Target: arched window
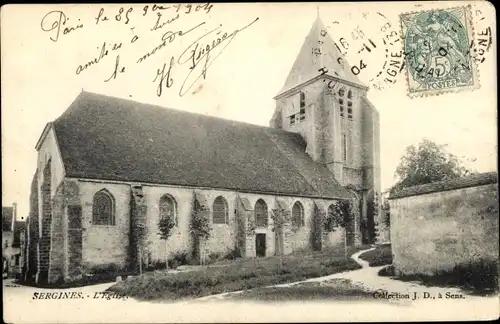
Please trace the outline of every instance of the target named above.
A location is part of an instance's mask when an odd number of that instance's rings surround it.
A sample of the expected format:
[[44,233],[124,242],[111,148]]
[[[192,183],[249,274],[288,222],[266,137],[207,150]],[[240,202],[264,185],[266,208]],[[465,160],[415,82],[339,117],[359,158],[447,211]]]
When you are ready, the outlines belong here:
[[93,225],[115,225],[115,205],[114,198],[110,192],[104,189],[95,194],[93,198],[92,221]]
[[345,90],[343,87],[339,89],[338,93],[340,97],[343,97],[345,94]]
[[352,99],[352,92],[353,91],[349,90],[347,96],[348,99]]
[[266,203],[261,199],[260,199],[256,202],[254,211],[255,211],[256,226],[260,227],[269,225],[268,224],[268,212]]
[[225,199],[221,196],[220,196],[215,199],[215,200],[213,204],[213,223],[216,224],[227,224],[228,222],[228,212],[227,203]]
[[165,217],[170,217],[174,222],[177,226],[177,204],[175,200],[171,195],[165,194],[160,198],[159,205],[159,215],[161,220]]
[[292,210],[292,222],[293,226],[297,227],[301,227],[305,225],[304,209],[303,205],[299,202],[297,202],[293,205]]

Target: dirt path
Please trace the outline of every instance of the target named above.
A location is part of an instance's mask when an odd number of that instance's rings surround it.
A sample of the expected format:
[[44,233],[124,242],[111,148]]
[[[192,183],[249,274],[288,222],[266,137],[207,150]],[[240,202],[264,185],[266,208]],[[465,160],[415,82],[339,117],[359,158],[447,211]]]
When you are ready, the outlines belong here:
[[[360,258],[361,254],[376,249],[374,247],[360,251],[350,257],[359,264],[363,268],[356,270],[343,272],[321,277],[313,278],[297,282],[281,284],[264,287],[264,288],[277,287],[292,287],[300,284],[314,282],[320,282],[325,286],[336,286],[335,279],[346,279],[352,281],[353,284],[364,287],[367,291],[385,291],[391,294],[409,295],[409,298],[396,298],[384,297],[384,293],[376,297],[382,301],[406,305],[422,301],[445,300],[456,302],[462,300],[482,302],[487,300],[491,300],[492,297],[487,297],[467,295],[458,288],[432,287],[423,286],[417,282],[405,282],[393,279],[389,277],[380,277],[377,272],[385,266],[374,267],[370,267],[368,262]],[[231,296],[231,295],[243,293],[244,291],[231,292],[203,297],[195,300],[220,300]],[[458,297],[463,295],[463,299]]]

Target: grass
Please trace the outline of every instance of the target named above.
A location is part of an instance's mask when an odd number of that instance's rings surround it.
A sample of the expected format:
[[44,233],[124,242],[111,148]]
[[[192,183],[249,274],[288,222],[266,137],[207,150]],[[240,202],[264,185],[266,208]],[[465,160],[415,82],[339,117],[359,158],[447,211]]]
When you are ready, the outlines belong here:
[[334,279],[324,283],[311,282],[299,284],[289,287],[271,287],[257,288],[238,294],[230,295],[228,299],[233,300],[248,300],[271,301],[289,301],[298,300],[303,301],[308,300],[312,301],[339,300],[374,300],[372,291],[368,291],[362,287],[357,285],[346,279]]
[[364,253],[360,255],[360,258],[368,262],[369,262],[369,266],[374,267],[379,266],[388,265],[392,264],[392,255],[391,244],[383,244],[378,246],[373,250]]
[[466,292],[475,295],[484,295],[496,294],[498,291],[498,262],[482,260],[480,260],[467,264],[456,265],[451,271],[439,271],[432,275],[420,274],[407,275],[395,273],[395,268],[391,265],[383,268],[378,272],[379,276],[390,276],[397,280],[406,281],[416,281],[426,286],[447,287],[455,287],[460,288]]
[[[141,300],[174,300],[200,297],[222,293],[249,289],[283,283],[293,282],[302,280],[360,268],[360,266],[350,258],[345,261],[343,248],[314,252],[304,252],[283,256],[283,267],[278,274],[279,258],[275,256],[271,257],[252,259],[239,259],[231,261],[226,260],[201,268],[197,271],[174,273],[162,272],[148,273],[127,281],[121,282],[109,288],[108,290]],[[366,247],[351,247],[347,253],[350,255]]]

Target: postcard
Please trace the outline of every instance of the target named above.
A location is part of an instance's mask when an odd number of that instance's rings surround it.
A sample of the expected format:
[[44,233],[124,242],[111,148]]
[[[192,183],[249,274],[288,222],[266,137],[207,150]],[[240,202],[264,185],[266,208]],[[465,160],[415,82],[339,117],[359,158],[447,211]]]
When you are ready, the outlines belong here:
[[497,68],[495,8],[487,1],[424,1],[420,2],[63,4],[6,5],[1,8],[2,214],[3,312],[6,323],[373,322],[498,319],[499,227],[497,153]]

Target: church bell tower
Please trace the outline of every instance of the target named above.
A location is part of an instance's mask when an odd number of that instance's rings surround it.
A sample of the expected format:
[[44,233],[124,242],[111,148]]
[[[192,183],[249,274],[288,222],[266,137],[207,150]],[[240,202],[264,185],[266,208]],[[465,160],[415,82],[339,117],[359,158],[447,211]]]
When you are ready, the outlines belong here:
[[367,98],[368,87],[353,73],[346,59],[339,51],[332,38],[332,30],[324,26],[318,15],[303,44],[283,87],[275,97],[276,108],[269,126],[291,132],[300,133],[307,143],[306,152],[313,160],[324,165],[331,171],[338,182],[352,191],[359,199],[361,216],[367,222],[369,205],[376,193],[380,196],[379,118],[377,111]]

